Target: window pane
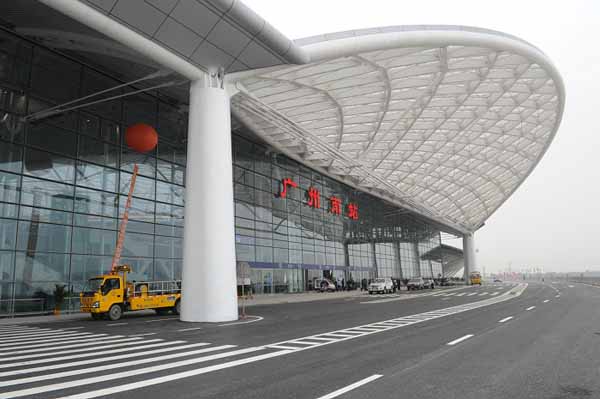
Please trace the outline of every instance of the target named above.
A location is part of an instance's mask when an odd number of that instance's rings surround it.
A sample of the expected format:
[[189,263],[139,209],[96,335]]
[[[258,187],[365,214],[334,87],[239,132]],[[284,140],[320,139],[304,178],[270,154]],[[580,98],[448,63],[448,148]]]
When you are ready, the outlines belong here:
[[36,253],[28,255],[26,252],[16,252],[16,280],[26,284],[30,282],[41,281],[66,281],[68,278],[68,272],[70,265],[70,254],[42,253]]
[[129,232],[125,237],[122,254],[125,257],[152,257],[154,252],[153,250],[154,244],[154,237],[151,235],[142,234]]
[[22,172],[21,171],[22,159],[22,146],[12,144],[5,142],[0,141],[0,170],[18,173]]
[[116,170],[92,164],[86,163],[79,161],[77,167],[77,178],[76,185],[94,188],[105,191],[110,191],[115,192],[117,187],[117,178],[118,174]]
[[54,152],[69,156],[75,157],[76,153],[76,135],[69,131],[50,125],[41,123],[39,124],[30,124],[27,135],[27,144],[34,146],[39,147],[45,150]]
[[156,200],[158,201],[170,203],[184,206],[184,191],[183,187],[158,181],[156,183],[156,191],[157,189]]
[[28,255],[32,255],[36,252],[61,252],[65,253],[70,251],[71,227],[67,226],[41,223],[34,221],[29,222],[25,221],[20,221],[18,225],[18,231],[17,250],[26,250]]
[[17,221],[10,219],[0,219],[0,250],[14,250],[15,248],[16,241]]
[[78,212],[104,216],[116,218],[118,209],[118,195],[94,190],[77,187],[76,189],[75,202],[75,211]]
[[74,161],[70,159],[45,152],[32,149],[27,149],[25,156],[24,169],[24,173],[34,176],[51,180],[54,180],[65,183],[73,183],[74,175]]
[[117,232],[115,231],[94,229],[89,228],[73,227],[73,233],[72,252],[79,254],[110,255],[114,253],[116,242]]
[[25,205],[38,206],[55,209],[72,211],[73,207],[73,191],[74,187],[64,184],[46,181],[24,176],[22,186],[21,203]]
[[119,155],[118,147],[107,143],[103,141],[97,140],[84,136],[79,136],[79,145],[78,158],[87,161],[115,168],[118,166],[118,153]]

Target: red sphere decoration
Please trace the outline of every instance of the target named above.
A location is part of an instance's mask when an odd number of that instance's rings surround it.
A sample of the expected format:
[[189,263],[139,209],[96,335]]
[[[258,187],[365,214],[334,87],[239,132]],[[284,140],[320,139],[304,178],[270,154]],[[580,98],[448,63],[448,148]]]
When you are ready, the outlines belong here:
[[125,141],[128,147],[139,152],[147,152],[152,150],[156,147],[158,140],[158,134],[152,126],[144,123],[137,123],[127,128],[125,134]]

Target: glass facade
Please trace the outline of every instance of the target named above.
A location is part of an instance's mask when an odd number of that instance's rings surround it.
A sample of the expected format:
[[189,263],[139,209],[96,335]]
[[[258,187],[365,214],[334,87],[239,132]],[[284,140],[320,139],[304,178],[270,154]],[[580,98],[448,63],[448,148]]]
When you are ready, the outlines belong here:
[[[106,271],[110,266],[134,164],[140,167],[121,261],[132,266],[134,280],[181,279],[187,115],[175,101],[155,92],[131,96],[32,122],[23,122],[23,116],[121,84],[104,72],[0,30],[0,314],[53,311],[56,285],[65,286],[68,294],[63,310],[78,310],[78,292],[88,278]],[[310,289],[314,278],[326,277],[357,280],[378,276],[405,277],[438,275],[442,264],[419,259],[421,255],[440,244],[440,235],[436,228],[403,210],[307,168],[263,144],[242,128],[236,128],[233,133],[236,252],[238,262],[246,262],[251,266],[253,290],[257,293],[297,292]],[[155,126],[159,134],[159,144],[152,153],[141,154],[130,151],[123,143],[123,133],[127,126],[140,122]],[[307,191],[312,188],[319,191],[320,208],[308,206]],[[287,178],[298,184],[281,198],[282,180]],[[331,211],[330,197],[341,199],[341,215]],[[358,205],[358,220],[348,217],[348,204]]]

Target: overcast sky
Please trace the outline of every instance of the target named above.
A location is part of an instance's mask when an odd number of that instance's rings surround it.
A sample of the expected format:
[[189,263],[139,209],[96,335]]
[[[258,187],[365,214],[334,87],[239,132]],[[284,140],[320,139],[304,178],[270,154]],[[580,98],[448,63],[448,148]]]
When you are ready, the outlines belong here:
[[[475,26],[497,30],[515,35],[537,46],[553,60],[565,82],[567,101],[562,123],[550,148],[535,170],[517,191],[486,223],[476,234],[477,264],[488,272],[507,268],[510,262],[514,271],[526,266],[544,267],[545,271],[561,271],[600,270],[600,251],[598,227],[600,223],[600,129],[593,117],[600,114],[600,0],[502,0],[498,1],[448,0],[393,1],[388,0],[243,0],[246,4],[286,35],[293,39],[325,33],[378,26],[421,24],[451,24]],[[449,243],[460,247],[461,241],[455,240]]]

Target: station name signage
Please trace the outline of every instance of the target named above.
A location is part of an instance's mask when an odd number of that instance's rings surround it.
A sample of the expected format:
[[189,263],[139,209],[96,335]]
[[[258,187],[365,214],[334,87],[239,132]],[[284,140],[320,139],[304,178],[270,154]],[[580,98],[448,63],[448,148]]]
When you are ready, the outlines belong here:
[[[306,192],[306,204],[310,207],[318,209],[321,208],[321,194],[316,188],[310,187]],[[331,196],[327,199],[330,205],[328,211],[332,214],[341,216],[343,206],[341,198],[335,196]],[[287,198],[288,189],[294,188],[298,188],[298,184],[290,178],[285,178],[281,180],[281,186],[280,191],[276,196],[280,198]],[[347,203],[345,209],[345,216],[353,220],[358,220],[358,205],[355,203]]]

